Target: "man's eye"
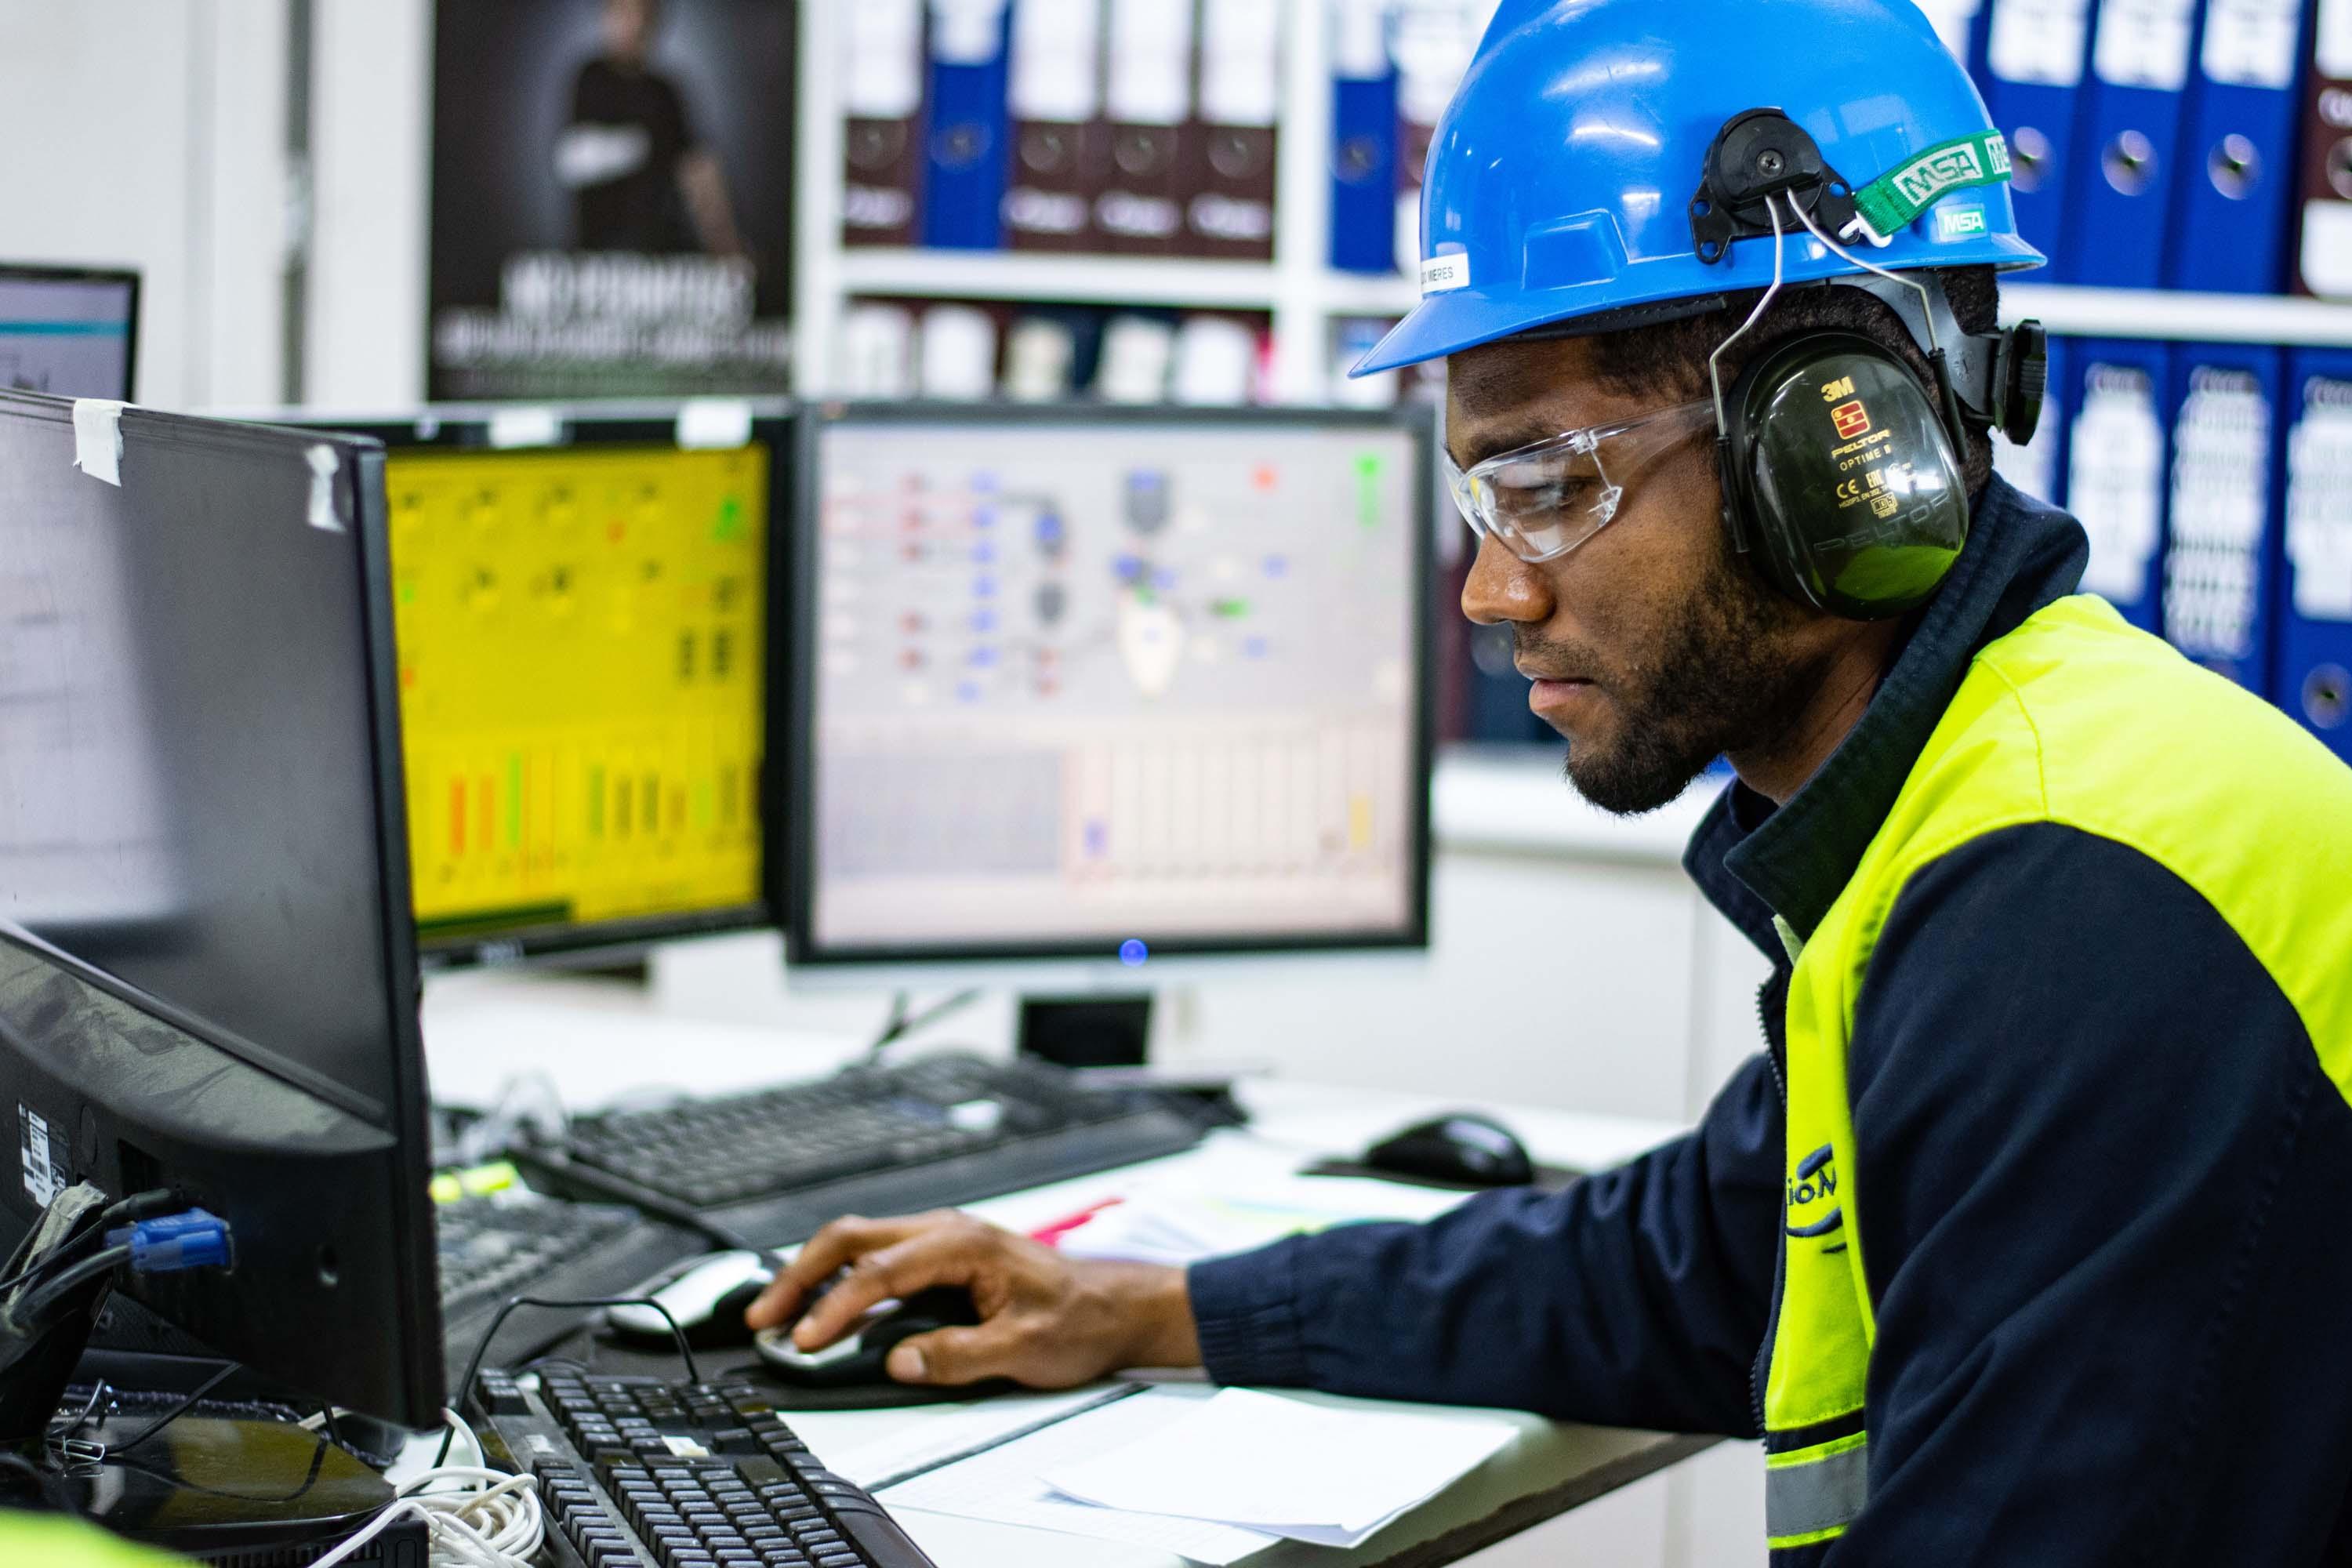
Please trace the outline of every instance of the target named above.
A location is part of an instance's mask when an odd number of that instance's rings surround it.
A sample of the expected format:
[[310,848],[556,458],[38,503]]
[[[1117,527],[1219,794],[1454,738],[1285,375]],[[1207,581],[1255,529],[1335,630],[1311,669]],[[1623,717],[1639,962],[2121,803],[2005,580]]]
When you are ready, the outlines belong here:
[[1540,508],[1569,509],[1591,505],[1594,487],[1589,477],[1552,471],[1498,476],[1494,485],[1501,504],[1515,510]]

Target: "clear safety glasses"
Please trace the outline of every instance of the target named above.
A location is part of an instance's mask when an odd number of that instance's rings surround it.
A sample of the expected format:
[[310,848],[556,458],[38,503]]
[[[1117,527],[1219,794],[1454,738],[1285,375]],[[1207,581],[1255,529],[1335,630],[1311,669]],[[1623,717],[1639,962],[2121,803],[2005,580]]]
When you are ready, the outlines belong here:
[[1575,551],[1610,523],[1620,511],[1626,484],[1661,457],[1716,423],[1714,403],[1703,400],[1672,408],[1631,423],[1570,432],[1487,459],[1465,471],[1446,454],[1443,456],[1444,471],[1455,503],[1475,535],[1494,538],[1524,563],[1539,565]]

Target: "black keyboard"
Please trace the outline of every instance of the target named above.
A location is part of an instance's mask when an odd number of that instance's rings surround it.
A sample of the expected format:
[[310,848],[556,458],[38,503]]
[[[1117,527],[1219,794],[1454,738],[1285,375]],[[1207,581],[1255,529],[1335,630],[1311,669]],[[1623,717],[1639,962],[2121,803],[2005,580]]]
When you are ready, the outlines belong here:
[[1199,1123],[1148,1092],[1091,1089],[1050,1064],[946,1053],[892,1067],[853,1067],[829,1078],[763,1091],[572,1120],[562,1147],[516,1152],[536,1176],[574,1195],[687,1205],[751,1247],[789,1246],[845,1213],[900,1213],[962,1204],[1184,1151],[1202,1137]]
[[[500,1305],[518,1293],[570,1300],[625,1294],[672,1263],[707,1250],[709,1243],[686,1230],[648,1221],[628,1206],[575,1203],[512,1186],[494,1193],[436,1204],[436,1219],[446,1376],[458,1378]],[[578,1326],[585,1312],[520,1308],[509,1315],[491,1345],[485,1365],[511,1365],[527,1359]]]
[[518,1469],[535,1475],[548,1516],[550,1555],[561,1568],[930,1568],[930,1561],[866,1492],[824,1469],[752,1386],[736,1384],[679,1384],[654,1378],[549,1373],[534,1391],[500,1373],[483,1377],[479,1405]]

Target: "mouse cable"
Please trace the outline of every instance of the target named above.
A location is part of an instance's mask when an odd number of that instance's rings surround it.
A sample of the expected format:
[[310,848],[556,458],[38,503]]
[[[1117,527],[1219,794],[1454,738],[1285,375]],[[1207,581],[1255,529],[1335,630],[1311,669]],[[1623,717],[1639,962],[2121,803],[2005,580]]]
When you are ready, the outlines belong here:
[[[223,1364],[194,1390],[126,1439],[113,1444],[83,1443],[72,1452],[75,1458],[86,1462],[100,1462],[111,1454],[124,1453],[144,1443],[194,1408],[201,1401],[240,1369],[238,1363],[229,1362]],[[79,1416],[49,1435],[48,1441],[54,1447],[64,1447],[79,1429],[89,1422],[106,1386],[101,1381],[89,1404]]]
[[[561,1299],[523,1295],[508,1299],[501,1306],[481,1335],[465,1368],[463,1380],[456,1385],[456,1397],[460,1405],[469,1396],[493,1339],[509,1314],[521,1306],[558,1310],[642,1305],[658,1313],[668,1327],[691,1384],[702,1382],[693,1352],[685,1332],[667,1307],[649,1297],[612,1297]],[[455,1428],[445,1433],[435,1460],[436,1468],[446,1462]]]
[[445,1458],[449,1439],[463,1432],[472,1451],[472,1464],[454,1465],[439,1463],[397,1488],[395,1498],[369,1524],[313,1562],[310,1568],[331,1568],[351,1559],[389,1526],[407,1518],[420,1519],[427,1528],[430,1568],[530,1568],[547,1537],[545,1514],[535,1478],[488,1468],[478,1436],[456,1411],[445,1409]]

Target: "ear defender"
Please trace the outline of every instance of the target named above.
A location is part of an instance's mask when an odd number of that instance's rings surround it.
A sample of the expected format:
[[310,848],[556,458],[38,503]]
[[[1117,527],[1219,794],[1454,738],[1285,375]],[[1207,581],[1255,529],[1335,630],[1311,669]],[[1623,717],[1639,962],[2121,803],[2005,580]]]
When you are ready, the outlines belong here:
[[1820,331],[1780,344],[1748,367],[1727,399],[1719,452],[1726,524],[1739,549],[1754,552],[1777,588],[1801,604],[1840,617],[1868,621],[1896,617],[1925,604],[1940,585],[1966,542],[1971,517],[1952,413],[1908,366],[1873,341],[1853,333]]

